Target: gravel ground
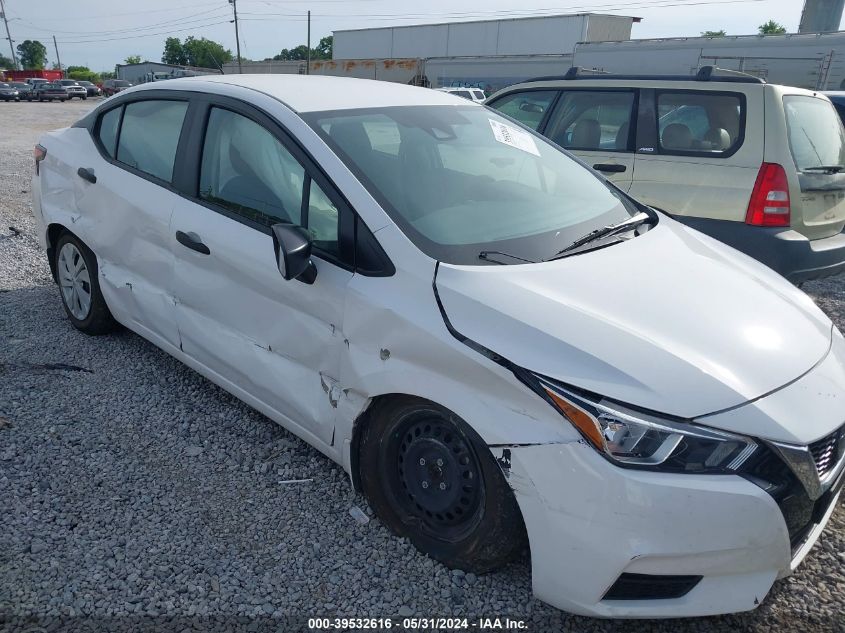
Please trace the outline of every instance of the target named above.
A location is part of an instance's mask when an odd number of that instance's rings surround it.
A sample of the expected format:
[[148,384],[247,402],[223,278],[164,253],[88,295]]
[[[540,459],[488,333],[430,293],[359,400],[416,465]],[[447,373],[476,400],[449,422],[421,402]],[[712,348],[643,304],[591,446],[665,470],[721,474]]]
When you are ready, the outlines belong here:
[[[92,339],[71,329],[35,238],[30,205],[31,149],[42,131],[72,122],[93,106],[91,102],[0,104],[0,522],[0,631],[35,630],[295,630],[304,625],[286,616],[503,616],[525,620],[536,631],[845,631],[845,510],[841,503],[821,540],[794,576],[778,582],[760,608],[748,614],[691,620],[613,622],[566,615],[531,598],[528,557],[499,572],[478,577],[446,569],[389,532],[376,518],[363,525],[349,514],[356,505],[372,515],[363,498],[354,494],[342,469],[292,435],[131,332]],[[839,326],[845,328],[845,278],[807,284],[806,289]]]

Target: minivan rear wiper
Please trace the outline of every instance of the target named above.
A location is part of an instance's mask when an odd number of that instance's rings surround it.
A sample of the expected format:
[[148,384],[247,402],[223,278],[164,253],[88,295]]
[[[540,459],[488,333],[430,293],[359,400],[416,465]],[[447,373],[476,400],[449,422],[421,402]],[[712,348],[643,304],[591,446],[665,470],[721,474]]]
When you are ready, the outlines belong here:
[[845,165],[818,165],[820,166],[805,167],[802,171],[820,171],[831,174],[836,174],[841,172],[845,170]]
[[622,222],[606,226],[595,230],[579,238],[544,261],[550,261],[558,258],[590,242],[619,233],[629,231],[637,227],[646,222],[654,220],[653,216],[645,212],[641,212],[636,215]]

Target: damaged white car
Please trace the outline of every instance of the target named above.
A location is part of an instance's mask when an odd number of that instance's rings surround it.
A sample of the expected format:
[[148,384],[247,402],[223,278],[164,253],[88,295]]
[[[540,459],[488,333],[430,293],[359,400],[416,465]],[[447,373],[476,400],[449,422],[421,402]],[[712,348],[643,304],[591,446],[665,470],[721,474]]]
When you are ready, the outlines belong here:
[[534,591],[539,598],[569,612],[610,617],[692,616],[754,609],[778,579],[796,567],[817,539],[839,498],[845,455],[845,339],[809,298],[760,263],[639,204],[554,145],[489,108],[444,93],[382,82],[320,77],[231,75],[174,80],[127,89],[69,128],[46,134],[35,149],[34,214],[69,320],[84,333],[103,334],[120,322],[342,463],[384,523],[448,566],[484,572],[502,565],[530,545]]

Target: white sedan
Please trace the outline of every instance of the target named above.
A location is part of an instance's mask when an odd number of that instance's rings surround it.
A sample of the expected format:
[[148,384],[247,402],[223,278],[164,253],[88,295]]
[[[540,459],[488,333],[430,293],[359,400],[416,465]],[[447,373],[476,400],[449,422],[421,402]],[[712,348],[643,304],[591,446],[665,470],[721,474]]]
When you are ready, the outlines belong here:
[[44,135],[35,151],[34,214],[69,320],[88,335],[109,332],[119,323],[154,343],[341,463],[384,523],[447,566],[482,572],[502,566],[529,545],[536,596],[568,612],[612,617],[693,616],[754,609],[778,578],[791,573],[815,542],[839,499],[845,461],[845,339],[808,297],[759,263],[636,202],[542,137],[490,109],[446,93],[390,83],[326,77],[228,75],[174,80],[131,88],[104,102],[72,127]]

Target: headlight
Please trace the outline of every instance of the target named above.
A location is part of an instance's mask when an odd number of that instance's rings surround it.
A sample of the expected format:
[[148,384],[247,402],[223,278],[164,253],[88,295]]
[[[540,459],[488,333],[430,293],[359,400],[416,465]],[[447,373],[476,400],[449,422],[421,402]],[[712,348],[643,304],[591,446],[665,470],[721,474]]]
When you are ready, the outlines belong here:
[[578,429],[588,442],[608,459],[620,465],[676,472],[701,473],[726,473],[737,472],[759,447],[752,439],[684,422],[678,422],[639,412],[605,400],[588,398],[575,394],[548,380],[537,376],[541,387],[552,404]]

